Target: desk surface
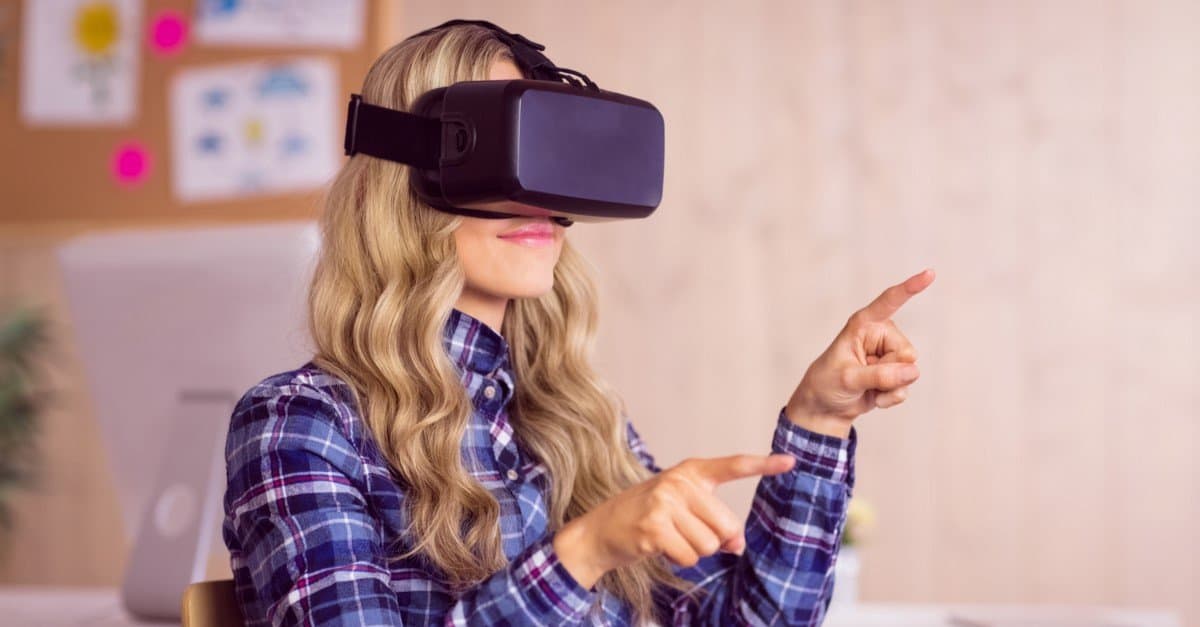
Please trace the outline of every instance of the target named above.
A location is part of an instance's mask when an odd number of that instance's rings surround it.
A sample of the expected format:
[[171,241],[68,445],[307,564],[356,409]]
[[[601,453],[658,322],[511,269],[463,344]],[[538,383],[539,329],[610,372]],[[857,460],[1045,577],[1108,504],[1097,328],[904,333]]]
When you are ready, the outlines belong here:
[[847,608],[833,608],[824,623],[824,627],[1180,627],[1181,623],[1174,612],[1156,610],[1085,606],[957,604],[936,605],[877,603],[861,603]]
[[18,625],[30,627],[64,627],[82,625],[101,627],[127,627],[157,625],[176,625],[180,623],[163,623],[141,622],[127,615],[121,605],[119,590],[115,588],[18,586],[2,586],[0,590],[0,613],[6,625]]
[[[862,603],[849,608],[835,608],[824,623],[826,627],[1180,627],[1180,622],[1172,612],[1135,609],[1088,607],[999,605],[930,605],[875,603]],[[81,625],[104,627],[143,627],[149,625],[178,625],[178,623],[152,623],[140,622],[126,615],[120,604],[118,591],[113,588],[81,588],[26,586],[0,586],[0,615],[6,624],[34,627],[67,627]]]

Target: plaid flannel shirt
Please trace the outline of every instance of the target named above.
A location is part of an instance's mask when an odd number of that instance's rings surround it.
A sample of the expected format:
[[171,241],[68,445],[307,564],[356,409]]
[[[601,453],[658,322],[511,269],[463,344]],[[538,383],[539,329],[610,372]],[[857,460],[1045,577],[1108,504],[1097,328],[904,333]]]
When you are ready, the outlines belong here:
[[[445,328],[444,342],[475,408],[461,446],[468,470],[500,502],[500,534],[508,565],[466,592],[451,592],[435,567],[419,557],[397,560],[392,557],[413,546],[406,534],[405,490],[394,479],[372,436],[358,415],[348,385],[311,364],[267,378],[244,394],[233,413],[226,443],[227,481],[223,537],[230,552],[237,594],[247,625],[400,625],[404,624],[503,625],[631,624],[630,608],[613,596],[578,584],[556,557],[546,516],[546,469],[517,445],[505,408],[515,392],[506,341],[489,326],[455,309]],[[854,476],[855,431],[845,440],[809,432],[791,423],[780,410],[771,451],[792,454],[799,462],[788,473],[760,479],[745,527],[747,548],[741,556],[720,552],[676,573],[696,585],[687,592],[658,590],[654,595],[658,621],[664,624],[820,624],[832,593],[833,571]],[[631,424],[626,423],[629,445],[648,469],[660,471]]]

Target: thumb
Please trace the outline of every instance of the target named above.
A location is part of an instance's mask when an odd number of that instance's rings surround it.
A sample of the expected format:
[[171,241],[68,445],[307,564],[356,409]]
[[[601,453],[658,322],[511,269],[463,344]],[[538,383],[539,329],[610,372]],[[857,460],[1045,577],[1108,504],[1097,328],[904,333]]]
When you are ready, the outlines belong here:
[[919,377],[919,369],[915,364],[903,363],[877,363],[872,365],[847,367],[843,372],[843,384],[846,389],[855,392],[864,392],[868,390],[874,390],[887,391],[910,384]]
[[744,552],[746,544],[744,534],[739,534],[721,544],[720,550],[730,553],[740,555]]

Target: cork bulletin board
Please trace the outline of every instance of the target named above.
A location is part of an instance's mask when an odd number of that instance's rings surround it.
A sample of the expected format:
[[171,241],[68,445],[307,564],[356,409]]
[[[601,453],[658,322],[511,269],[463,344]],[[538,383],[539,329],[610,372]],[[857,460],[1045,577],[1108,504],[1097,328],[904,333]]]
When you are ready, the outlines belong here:
[[[352,48],[241,45],[200,42],[191,31],[177,51],[163,56],[151,50],[150,20],[166,10],[185,17],[185,24],[193,27],[197,0],[143,0],[141,7],[135,115],[129,122],[103,125],[31,126],[22,118],[20,97],[23,11],[35,0],[0,0],[0,173],[0,226],[64,223],[152,223],[261,220],[301,218],[316,216],[322,188],[282,193],[256,193],[232,199],[181,201],[172,190],[169,84],[180,70],[243,62],[286,60],[300,57],[329,59],[337,70],[335,145],[340,146],[345,96],[359,90],[364,74],[379,51],[390,45],[388,25],[394,8],[388,0],[365,0],[361,41]],[[113,176],[112,165],[116,150],[131,142],[144,147],[149,158],[146,176],[135,184],[122,184]]]

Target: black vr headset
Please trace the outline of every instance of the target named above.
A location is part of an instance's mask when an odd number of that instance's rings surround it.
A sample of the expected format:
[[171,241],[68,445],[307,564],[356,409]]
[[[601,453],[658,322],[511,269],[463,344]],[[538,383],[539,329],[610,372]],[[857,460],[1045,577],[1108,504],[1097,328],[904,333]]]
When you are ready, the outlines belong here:
[[664,124],[662,115],[650,102],[601,89],[583,73],[555,66],[542,52],[544,46],[485,21],[452,20],[412,36],[419,37],[449,25],[474,24],[488,28],[509,47],[518,66],[529,79],[460,82],[423,93],[407,112],[368,104],[357,93],[350,98],[344,147],[347,155],[361,153],[411,166],[410,183],[423,202],[445,212],[478,217],[547,216],[568,227],[573,220],[590,221],[647,217],[661,202],[664,159]]

